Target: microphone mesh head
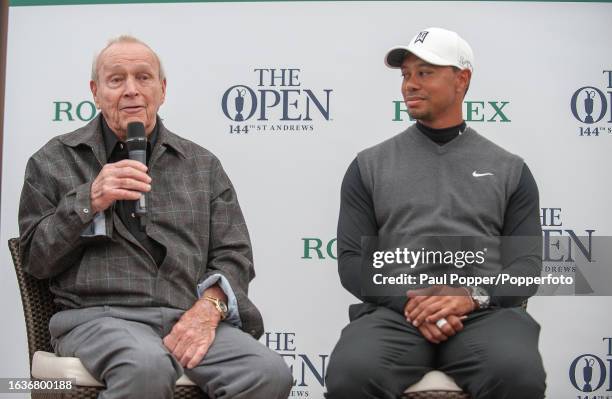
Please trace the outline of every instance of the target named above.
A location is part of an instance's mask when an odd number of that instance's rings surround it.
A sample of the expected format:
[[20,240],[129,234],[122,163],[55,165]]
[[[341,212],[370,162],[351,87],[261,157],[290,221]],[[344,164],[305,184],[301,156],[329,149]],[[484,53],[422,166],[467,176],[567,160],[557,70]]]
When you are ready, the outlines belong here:
[[146,150],[146,146],[147,140],[144,125],[142,122],[129,122],[127,128],[127,138],[126,143],[129,151],[136,150]]

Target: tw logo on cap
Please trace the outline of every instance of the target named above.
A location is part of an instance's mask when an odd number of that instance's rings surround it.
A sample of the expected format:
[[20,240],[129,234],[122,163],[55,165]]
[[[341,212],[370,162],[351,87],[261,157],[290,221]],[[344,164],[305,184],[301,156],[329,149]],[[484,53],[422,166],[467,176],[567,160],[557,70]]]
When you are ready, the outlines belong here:
[[426,38],[429,33],[428,31],[421,31],[417,36],[414,42],[414,44],[418,43],[419,42],[424,43],[425,38]]
[[464,56],[460,56],[459,61],[460,65],[465,69],[468,69],[473,70],[473,66],[471,62],[466,58]]

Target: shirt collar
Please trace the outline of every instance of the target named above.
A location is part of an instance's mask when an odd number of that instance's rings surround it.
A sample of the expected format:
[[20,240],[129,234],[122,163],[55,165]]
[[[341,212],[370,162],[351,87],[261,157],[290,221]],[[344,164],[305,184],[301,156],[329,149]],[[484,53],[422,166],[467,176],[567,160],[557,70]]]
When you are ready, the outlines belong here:
[[[91,121],[86,125],[72,132],[59,136],[59,140],[64,144],[71,147],[77,147],[81,145],[85,145],[91,148],[99,162],[103,165],[106,161],[105,155],[105,146],[103,129],[101,120],[103,119],[101,112]],[[158,136],[155,140],[159,141],[158,145],[163,145],[172,149],[179,155],[185,158],[188,156],[187,149],[184,144],[185,140],[166,129],[161,118],[157,115]]]
[[416,126],[419,130],[422,133],[430,139],[440,145],[446,144],[455,138],[463,132],[467,126],[465,121],[458,125],[446,128],[441,129],[437,129],[431,128],[422,124],[421,122],[417,121]]
[[[111,155],[115,149],[116,145],[121,142],[118,137],[114,132],[108,125],[103,116],[101,116],[101,121],[103,134],[103,138],[106,152],[106,160],[110,159]],[[156,120],[155,126],[152,132],[148,138],[147,144],[147,148],[149,152],[153,149],[157,141],[158,135],[159,125]]]

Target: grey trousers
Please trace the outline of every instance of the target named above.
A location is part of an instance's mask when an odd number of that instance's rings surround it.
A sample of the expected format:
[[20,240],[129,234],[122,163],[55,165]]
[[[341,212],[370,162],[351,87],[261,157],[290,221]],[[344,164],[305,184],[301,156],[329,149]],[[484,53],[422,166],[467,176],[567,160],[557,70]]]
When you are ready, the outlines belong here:
[[183,368],[163,344],[162,340],[184,312],[180,310],[167,308],[138,308],[105,306],[61,311],[55,314],[50,322],[51,341],[56,353],[61,356],[78,357],[89,372],[97,379],[105,383],[106,388],[98,397],[102,399],[119,398],[172,398],[176,380],[184,373],[193,381],[211,398],[287,399],[293,378],[281,357],[244,332],[223,322],[217,329],[215,339],[200,365],[191,369]]
[[379,307],[369,313],[360,315],[343,329],[340,339],[331,355],[326,378],[327,399],[357,399],[366,398],[389,399],[399,398],[405,389],[420,380],[424,374],[433,369],[440,370],[452,377],[458,385],[474,399],[540,399],[544,397],[545,387],[545,373],[538,349],[539,325],[521,308],[490,309],[473,313],[464,321],[464,330],[440,344],[429,343],[416,328],[411,325],[399,313],[383,307]]

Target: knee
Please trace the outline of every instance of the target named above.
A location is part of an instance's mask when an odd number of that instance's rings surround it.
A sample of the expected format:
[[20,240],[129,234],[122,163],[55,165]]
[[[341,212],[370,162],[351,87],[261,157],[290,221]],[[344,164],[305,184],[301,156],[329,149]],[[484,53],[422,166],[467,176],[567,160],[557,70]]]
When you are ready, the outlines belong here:
[[174,390],[175,383],[180,375],[180,369],[178,370],[171,359],[169,354],[162,351],[152,352],[145,349],[128,349],[122,361],[118,363],[106,373],[105,378],[107,389],[115,389],[123,391],[128,390],[136,396],[159,398],[167,398],[171,397]]
[[517,364],[512,370],[506,369],[503,378],[503,383],[508,394],[507,398],[526,398],[541,399],[545,397],[546,382],[545,384],[546,375],[541,363],[526,364],[522,363],[519,365]]
[[133,373],[148,384],[152,383],[151,379],[159,379],[161,384],[165,384],[169,382],[173,384],[179,376],[180,371],[177,373],[170,354],[163,351],[151,352],[144,350],[137,351],[134,351],[132,363]]
[[252,387],[256,387],[257,392],[253,393],[253,397],[257,398],[276,399],[286,399],[290,393],[293,382],[293,378],[288,367],[282,358],[273,351],[267,351],[257,356],[257,363],[251,365]]
[[327,370],[326,379],[327,397],[331,399],[342,398],[362,398],[366,392],[376,392],[381,387],[385,385],[384,380],[384,373],[381,372],[381,367],[377,367],[376,363],[373,358],[368,361],[360,356],[354,356],[356,353],[349,355],[343,355],[339,353],[333,353]]
[[499,398],[514,399],[522,398],[539,399],[544,398],[546,386],[545,381],[546,375],[541,362],[530,363],[526,361],[520,362],[505,361],[504,359],[500,359],[495,366],[489,367],[481,373],[479,382],[475,386],[471,393],[473,397],[478,399],[482,398],[501,399]]

